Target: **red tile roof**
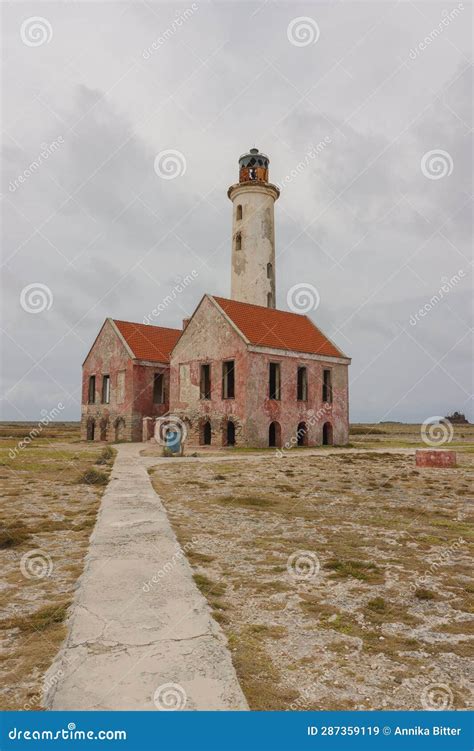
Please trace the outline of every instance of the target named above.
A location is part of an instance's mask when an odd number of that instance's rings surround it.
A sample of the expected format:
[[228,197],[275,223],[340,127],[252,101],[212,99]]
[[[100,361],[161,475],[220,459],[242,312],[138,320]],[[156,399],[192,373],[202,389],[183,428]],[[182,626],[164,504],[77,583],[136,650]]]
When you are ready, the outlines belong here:
[[171,352],[182,332],[181,330],[123,321],[113,320],[114,323],[126,341],[136,359],[160,362],[169,362]]
[[252,345],[256,345],[305,353],[336,357],[346,357],[313,323],[307,316],[218,297],[212,297],[249,341]]

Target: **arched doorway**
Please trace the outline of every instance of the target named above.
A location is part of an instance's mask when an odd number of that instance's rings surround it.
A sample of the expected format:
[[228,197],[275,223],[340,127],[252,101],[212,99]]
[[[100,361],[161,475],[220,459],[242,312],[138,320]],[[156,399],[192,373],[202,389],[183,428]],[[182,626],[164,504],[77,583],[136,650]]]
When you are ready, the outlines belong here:
[[297,430],[297,446],[308,446],[308,433],[307,426],[305,422],[299,422]]
[[211,424],[209,420],[207,420],[201,425],[200,438],[200,445],[211,445],[212,435]]
[[232,420],[228,420],[225,426],[224,441],[224,445],[229,446],[235,446],[235,425]]
[[87,440],[90,441],[94,441],[95,437],[95,420],[91,419],[90,418],[87,422]]
[[281,428],[278,422],[275,421],[270,424],[269,429],[269,447],[281,447]]
[[125,439],[125,422],[124,418],[120,417],[115,420],[115,441],[121,441]]
[[333,445],[333,431],[332,426],[328,421],[323,425],[322,440],[323,445]]
[[100,440],[103,441],[107,441],[108,420],[104,418],[104,419],[101,420],[100,425]]

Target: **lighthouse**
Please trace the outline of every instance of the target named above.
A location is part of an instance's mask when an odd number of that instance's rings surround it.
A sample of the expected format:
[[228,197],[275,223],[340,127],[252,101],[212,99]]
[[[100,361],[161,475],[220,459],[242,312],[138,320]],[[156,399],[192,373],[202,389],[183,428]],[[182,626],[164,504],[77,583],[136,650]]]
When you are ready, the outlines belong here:
[[268,181],[269,171],[269,158],[255,147],[239,158],[239,182],[228,188],[228,196],[233,205],[232,242],[231,298],[235,300],[271,308],[276,308],[275,252],[274,205],[280,194],[279,188]]

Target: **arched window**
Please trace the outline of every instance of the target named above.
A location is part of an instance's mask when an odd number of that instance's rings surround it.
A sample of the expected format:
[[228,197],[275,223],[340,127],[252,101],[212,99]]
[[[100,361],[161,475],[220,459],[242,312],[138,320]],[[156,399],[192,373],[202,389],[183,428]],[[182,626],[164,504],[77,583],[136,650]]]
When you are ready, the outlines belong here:
[[238,232],[235,237],[235,248],[237,251],[241,250],[242,246],[242,239],[241,234],[242,233]]
[[232,420],[228,420],[225,427],[224,441],[224,445],[229,446],[235,446],[235,425]]
[[267,278],[271,279],[272,275],[273,268],[271,263],[267,263]]
[[87,421],[87,440],[90,441],[94,441],[95,437],[95,422],[92,418]]
[[270,424],[269,429],[269,447],[281,447],[281,428],[278,422],[275,421]]
[[332,425],[327,421],[323,426],[322,441],[323,445],[333,445],[333,430]]
[[242,220],[243,212],[242,205],[238,204],[240,205],[237,205],[236,214],[236,218],[238,221]]
[[305,422],[299,422],[297,430],[297,446],[308,446],[308,435],[307,426]]
[[212,433],[211,428],[211,424],[209,420],[207,420],[201,425],[200,436],[200,445],[211,445]]
[[273,306],[273,296],[271,292],[270,292],[268,293],[267,294],[267,307],[272,308]]

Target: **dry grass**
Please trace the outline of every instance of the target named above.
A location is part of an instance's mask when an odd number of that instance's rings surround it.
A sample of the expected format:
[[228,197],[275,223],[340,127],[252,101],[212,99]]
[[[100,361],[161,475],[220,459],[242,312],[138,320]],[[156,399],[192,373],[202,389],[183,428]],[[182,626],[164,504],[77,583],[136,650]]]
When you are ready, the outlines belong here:
[[[100,472],[106,484],[115,452],[111,453],[100,445],[80,444],[78,424],[50,425],[25,448],[19,449],[18,444],[34,426],[20,423],[0,425],[0,472],[4,493],[0,509],[0,564],[4,585],[0,593],[0,637],[4,645],[0,662],[0,709],[41,709],[41,692],[43,676],[53,659],[65,634],[65,621],[77,579],[80,575],[104,486],[78,481],[89,471]],[[21,563],[33,551],[40,551],[40,560],[51,561],[50,575],[40,576],[22,574]],[[100,469],[93,466],[99,459]],[[26,567],[27,574],[35,571]]]
[[[236,670],[252,709],[420,709],[423,689],[432,682],[451,685],[457,709],[469,706],[469,633],[472,629],[472,588],[469,582],[469,541],[472,537],[470,511],[458,492],[472,481],[474,462],[468,443],[458,455],[459,467],[453,470],[415,469],[413,455],[385,451],[358,453],[312,454],[308,450],[289,452],[283,460],[264,453],[247,458],[236,453],[230,462],[205,457],[198,463],[161,464],[151,473],[153,484],[163,500],[180,542],[198,539],[188,557],[195,571],[195,578],[228,637]],[[317,556],[320,568],[310,579],[297,579],[287,570],[288,556],[303,550]],[[390,430],[386,445],[391,445],[394,436]]]

